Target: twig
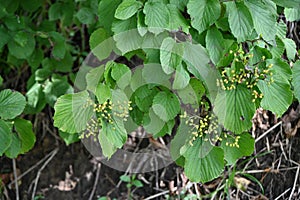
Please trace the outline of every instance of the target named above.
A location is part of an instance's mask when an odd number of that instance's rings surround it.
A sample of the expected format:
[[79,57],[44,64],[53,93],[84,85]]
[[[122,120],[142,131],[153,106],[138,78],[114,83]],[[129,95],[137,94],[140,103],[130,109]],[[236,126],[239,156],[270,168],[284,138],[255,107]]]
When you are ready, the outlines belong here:
[[300,166],[298,166],[296,173],[294,182],[292,190],[289,197],[289,200],[291,200],[293,196],[293,194],[295,190],[297,184],[300,168]]
[[255,143],[256,143],[264,137],[273,130],[277,127],[282,124],[282,121],[279,122],[272,127],[257,138],[255,139]]
[[8,188],[11,188],[12,183],[13,184],[22,178],[29,173],[34,169],[48,158],[53,152],[53,151],[48,154],[42,159],[35,164],[19,176],[18,175],[17,179],[14,180],[8,184]]
[[39,178],[41,174],[41,173],[44,169],[49,163],[57,153],[59,149],[58,147],[56,148],[52,151],[52,153],[50,157],[49,157],[38,171],[34,184],[34,186],[32,194],[32,200],[34,200],[35,195],[36,191]]
[[101,163],[98,163],[97,167],[96,176],[93,187],[92,191],[90,195],[89,200],[92,200],[97,187],[98,182],[100,173],[101,165]]
[[289,188],[286,190],[281,194],[277,197],[276,196],[275,200],[278,200],[288,192],[291,188]]
[[[17,180],[17,175],[16,166],[16,162],[15,157],[13,160],[12,158],[13,167],[13,171],[14,179]],[[21,199],[19,197],[19,190],[18,183],[16,180],[15,184],[16,196],[16,200],[17,200]]]
[[169,191],[164,191],[160,193],[158,193],[156,194],[146,198],[143,200],[150,200],[158,197],[169,193]]

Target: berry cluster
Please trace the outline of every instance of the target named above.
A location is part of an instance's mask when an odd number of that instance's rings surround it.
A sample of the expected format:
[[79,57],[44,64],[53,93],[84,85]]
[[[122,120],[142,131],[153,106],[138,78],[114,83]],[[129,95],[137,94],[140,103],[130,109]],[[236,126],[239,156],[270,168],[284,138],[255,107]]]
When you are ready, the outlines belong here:
[[[231,147],[235,147],[239,148],[239,143],[238,145],[240,137],[240,136],[237,135],[237,136],[232,135],[228,134],[224,134],[224,138],[232,137],[229,139],[228,138],[225,144],[227,146]],[[232,140],[232,142],[229,141]]]
[[121,117],[123,121],[127,121],[127,119],[129,116],[129,110],[132,110],[131,103],[130,101],[124,101],[123,103],[119,101],[118,100],[116,104],[114,104],[109,100],[107,100],[107,101],[101,104],[93,103],[94,111],[96,115],[87,123],[86,127],[87,127],[85,132],[83,132],[80,136],[81,139],[90,137],[91,136],[96,136],[97,132],[98,134],[102,123],[107,123],[111,124],[112,128],[112,130],[116,130],[115,124],[115,117]]
[[[189,116],[187,116],[187,112],[184,112],[180,117],[183,119],[185,119],[185,123],[191,127],[190,131],[191,135],[191,138],[189,142],[190,145],[193,146],[193,141],[194,141],[198,138],[202,138],[206,136],[210,135],[212,139],[210,140],[213,142],[221,141],[221,139],[219,136],[219,125],[217,121],[217,117],[213,114],[209,114],[204,117],[201,117],[197,115]],[[204,141],[208,141],[208,138],[204,138]]]
[[263,96],[258,89],[257,84],[259,80],[265,80],[269,86],[274,80],[272,70],[273,64],[269,64],[268,66],[265,66],[265,56],[262,56],[260,61],[252,66],[249,65],[249,61],[254,55],[249,53],[245,55],[245,52],[240,48],[236,53],[230,50],[229,54],[234,54],[234,60],[231,67],[225,67],[221,72],[221,79],[217,79],[217,86],[221,88],[222,90],[226,91],[235,90],[238,84],[245,86],[252,91],[253,100],[251,101],[255,102],[258,98],[262,98]]

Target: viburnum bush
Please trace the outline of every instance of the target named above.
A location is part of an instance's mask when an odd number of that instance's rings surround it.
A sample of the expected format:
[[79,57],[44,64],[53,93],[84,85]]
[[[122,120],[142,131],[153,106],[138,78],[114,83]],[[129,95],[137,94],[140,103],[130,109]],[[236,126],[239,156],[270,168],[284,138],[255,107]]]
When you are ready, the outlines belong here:
[[[54,125],[59,129],[62,137],[67,141],[75,141],[73,137],[86,138],[92,137],[101,146],[103,154],[109,158],[127,141],[127,135],[139,126],[143,126],[147,133],[156,138],[175,133],[170,145],[170,155],[177,164],[184,167],[185,173],[192,181],[207,182],[219,176],[227,165],[233,165],[240,157],[252,155],[255,141],[249,133],[252,123],[252,118],[257,108],[261,107],[274,113],[278,118],[285,112],[295,98],[300,100],[300,63],[295,42],[287,36],[288,28],[285,22],[300,20],[300,0],[240,0],[236,1],[213,0],[101,0],[99,2],[89,5],[90,12],[79,11],[76,15],[79,21],[84,22],[95,19],[88,14],[96,13],[98,20],[90,37],[89,43],[92,53],[100,61],[95,64],[83,63],[76,77],[72,76],[76,93],[67,87],[64,88],[64,95],[58,94],[49,99],[47,94],[45,103],[55,103]],[[49,46],[54,43],[52,53],[54,59],[44,59],[42,71],[36,72],[36,84],[47,84],[49,80],[54,83],[55,78],[47,79],[50,75],[45,66],[53,66],[50,71],[62,71],[56,68],[68,54],[68,46],[61,51],[58,45],[63,38],[52,32],[45,31],[36,36]],[[63,13],[68,9],[61,10],[63,2],[51,5],[49,12],[50,20],[60,19],[62,24],[67,23],[70,16]],[[23,34],[30,32],[18,33],[14,43],[22,46],[24,41]],[[29,51],[12,55],[18,58],[29,59]],[[14,52],[13,42],[7,40],[9,52]],[[34,49],[35,55],[40,55],[38,48]],[[44,94],[49,90],[36,89]],[[42,74],[46,74],[46,78],[38,79]],[[92,5],[97,5],[98,11]],[[71,68],[66,68],[67,73]]]

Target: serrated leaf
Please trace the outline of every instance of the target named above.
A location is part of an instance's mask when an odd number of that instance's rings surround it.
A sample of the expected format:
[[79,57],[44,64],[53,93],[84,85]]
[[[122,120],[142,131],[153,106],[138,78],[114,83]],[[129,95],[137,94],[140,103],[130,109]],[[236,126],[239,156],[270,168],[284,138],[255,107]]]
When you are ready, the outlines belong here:
[[20,93],[18,92],[13,92],[13,91],[9,89],[5,89],[0,92],[0,117],[3,119],[12,119],[21,114],[23,111],[25,107],[26,103],[25,97]]
[[132,30],[129,29],[119,34],[114,35],[113,37],[116,42],[116,44],[117,48],[121,51],[122,55],[123,55],[131,51],[133,51],[141,48],[142,47],[143,39],[136,28]]
[[35,48],[35,40],[33,35],[27,32],[24,32],[20,31],[14,35],[13,40],[9,40],[8,44],[8,48],[11,54],[17,58],[22,59],[30,58],[28,57],[31,55]]
[[33,131],[31,122],[30,121],[19,118],[17,118],[14,122],[15,129],[18,135],[18,137],[21,143],[21,148],[19,153],[21,153],[23,154],[27,152],[31,149],[32,149],[35,143],[36,139],[36,137]]
[[252,124],[252,118],[255,112],[255,106],[253,102],[252,103],[252,98],[251,91],[245,87],[241,85],[237,85],[236,89],[228,91],[218,92],[215,103],[215,108],[214,110],[220,121],[224,126],[227,129],[236,133],[240,133],[247,130],[251,128]]
[[95,93],[97,87],[100,83],[103,78],[104,74],[105,68],[102,64],[101,66],[91,69],[86,75],[87,89],[92,92]]
[[164,3],[158,1],[156,2],[147,2],[145,3],[143,11],[145,15],[145,23],[148,27],[148,30],[156,34],[160,33],[165,28],[169,26],[170,20],[170,14],[169,10]]
[[3,153],[8,149],[12,142],[12,135],[11,131],[9,127],[5,122],[6,121],[4,121],[0,119],[0,155],[1,157]]
[[39,0],[28,0],[26,1],[20,1],[20,3],[23,9],[29,12],[33,12],[37,10],[37,9],[43,5],[43,1]]
[[120,64],[118,63],[113,66],[111,73],[112,78],[114,79],[119,87],[119,88],[123,89],[129,85],[130,84],[131,76],[131,70],[124,64]]
[[34,71],[38,68],[42,61],[44,57],[43,51],[40,49],[35,49],[35,50],[27,60],[32,70],[33,71]]
[[3,47],[3,46],[7,44],[10,39],[10,37],[6,29],[2,27],[0,27],[0,39],[1,37],[0,44],[0,51]]
[[182,64],[181,64],[177,66],[176,69],[174,81],[172,86],[174,90],[177,90],[185,88],[189,83],[190,79],[190,75],[189,74],[184,68]]
[[113,40],[107,33],[105,29],[101,28],[99,28],[92,33],[90,37],[89,44],[92,52],[100,61],[108,57],[112,51],[113,49],[114,44]]
[[[269,85],[266,81],[259,80],[258,85],[258,86],[260,90],[263,94],[264,96],[262,100],[261,101],[261,107],[267,110],[269,110],[276,114],[277,117],[281,117],[281,116],[288,108],[292,102],[293,96],[292,92],[290,88],[290,84],[286,82],[286,81],[279,77],[275,78],[274,77],[274,82]],[[273,95],[275,94],[281,94],[279,95]]]
[[96,96],[99,103],[102,104],[108,100],[111,96],[111,92],[109,87],[108,86],[103,84],[104,83],[99,83],[96,88],[95,93]]
[[283,0],[285,1],[279,0],[271,0],[274,2],[278,5],[283,7],[294,8],[298,8],[300,5],[300,4],[299,0]]
[[177,90],[177,92],[178,96],[183,104],[189,104],[193,106],[197,106],[195,108],[199,106],[199,103],[205,91],[205,88],[203,84],[199,79],[195,78],[191,78],[188,86],[180,90]]
[[300,60],[298,60],[298,61],[294,63],[292,70],[293,73],[292,74],[293,76],[292,83],[294,87],[294,94],[297,99],[300,100]]
[[59,135],[63,140],[66,144],[67,146],[80,140],[79,137],[79,135],[77,134],[70,134],[59,130]]
[[214,23],[216,22],[216,21],[219,17],[221,13],[221,9],[220,2],[217,0],[190,0],[187,5],[187,11],[189,14],[191,18],[191,23],[194,28],[200,33],[201,33]]
[[276,58],[277,56],[277,58],[282,56],[284,52],[285,46],[282,40],[282,39],[277,36],[276,37],[275,42],[276,40],[276,45],[271,47],[270,50],[270,51],[272,54],[272,56]]
[[115,10],[116,10],[118,6],[122,1],[123,0],[101,0],[98,7],[98,11],[99,25],[104,27],[106,31],[107,31],[109,35],[111,30],[112,25],[112,21],[114,21]]
[[54,32],[52,32],[48,34],[51,36],[51,37],[53,41],[53,45],[54,45],[52,50],[52,54],[55,58],[59,59],[63,59],[65,55],[66,51],[65,39],[60,33]]
[[134,92],[134,99],[135,103],[141,111],[145,112],[149,112],[149,108],[151,107],[154,96],[160,91],[155,87],[151,87],[148,85],[144,85],[140,87]]
[[68,25],[72,23],[75,6],[74,2],[70,1],[66,2],[57,2],[51,5],[51,6],[48,12],[49,20],[51,21],[58,20],[58,19],[62,21],[63,25]]
[[206,47],[213,63],[216,65],[219,61],[225,48],[225,44],[222,33],[215,27],[211,27],[213,28],[208,29],[205,40],[206,42]]
[[25,113],[32,114],[40,112],[45,106],[46,104],[45,95],[43,92],[43,88],[41,84],[37,83],[36,83],[27,91],[26,95],[27,99],[27,104],[25,109]]
[[72,133],[78,133],[86,129],[87,122],[89,121],[93,113],[93,109],[92,102],[87,91],[83,91],[78,93],[72,94],[67,94],[60,97],[58,99],[54,106],[55,112],[53,119],[54,117],[54,126],[65,132]]
[[167,74],[170,74],[174,72],[178,65],[179,66],[181,64],[183,52],[184,51],[183,46],[184,45],[177,44],[173,38],[167,37],[168,38],[164,39],[160,48],[160,62],[162,66],[163,71]]
[[113,144],[107,137],[105,134],[100,131],[100,133],[98,135],[98,139],[101,146],[102,152],[105,157],[110,158],[111,158],[111,156],[115,153],[117,149]]
[[168,88],[172,87],[171,86],[169,79],[170,79],[171,75],[167,75],[162,69],[161,65],[160,64],[150,63],[148,64],[144,64],[144,66],[142,69],[142,77],[147,84],[155,84],[164,86]]
[[172,30],[176,30],[181,29],[184,33],[188,33],[189,31],[189,24],[187,20],[185,19],[180,11],[176,6],[176,5],[169,4],[167,5],[170,12],[170,17],[169,28]]
[[247,7],[245,6],[243,2],[228,2],[226,5],[228,9],[229,13],[228,21],[229,21],[230,28],[232,32],[232,34],[236,37],[238,42],[242,42],[246,40],[251,34],[253,29],[253,24],[252,20],[251,15]]
[[234,139],[235,138],[226,137],[228,138],[223,138],[221,145],[221,147],[224,151],[225,160],[227,161],[226,165],[232,165],[240,158],[244,156],[249,156],[253,153],[254,149],[254,143],[255,143],[254,139],[250,134],[246,133],[241,133],[243,134],[237,135],[240,137],[238,141],[238,147],[236,146],[231,147],[227,145],[226,144],[227,141],[230,144],[235,142]]
[[175,118],[178,113],[179,113],[180,109],[180,104],[178,99],[176,95],[168,91],[162,91],[155,95],[155,96],[153,100],[153,106],[152,106],[154,113],[158,116],[164,121],[166,122]]
[[67,77],[63,76],[55,75],[53,75],[50,82],[48,79],[44,84],[45,84],[43,91],[45,95],[46,102],[52,107],[53,107],[55,102],[56,102],[57,98],[64,94],[73,93],[73,89],[69,83]]
[[100,131],[100,134],[104,134],[106,137],[114,147],[119,148],[121,148],[126,141],[127,139],[127,133],[122,122],[116,121],[115,120],[113,124],[102,122],[102,127]]
[[286,51],[288,59],[290,60],[294,60],[297,52],[296,47],[297,49],[295,41],[291,39],[287,38],[283,38],[282,40],[285,46]]
[[154,113],[153,109],[150,109],[149,112],[146,117],[150,119],[146,120],[143,120],[149,122],[147,123],[146,123],[142,126],[145,128],[146,132],[154,135],[158,133],[162,130],[165,125],[165,122],[158,116]]
[[222,149],[218,147],[211,147],[211,151],[205,152],[206,156],[201,156],[202,152],[204,151],[202,147],[204,142],[203,143],[201,139],[195,139],[197,140],[193,142],[193,146],[189,145],[188,146],[183,155],[185,158],[184,170],[187,177],[193,182],[200,182],[204,183],[210,181],[219,176],[222,172],[224,168],[224,153]]
[[245,0],[245,4],[248,8],[251,14],[255,30],[260,35],[267,41],[270,41],[275,40],[276,30],[276,19],[277,21],[276,13],[273,13],[271,9],[273,9],[271,7],[261,0],[257,1],[258,0],[247,0],[246,2]]
[[5,155],[9,158],[14,159],[12,158],[17,158],[18,154],[20,154],[21,148],[21,142],[16,134],[11,133],[12,137],[12,139],[11,143],[9,147],[5,152]]
[[296,21],[300,19],[300,4],[299,2],[299,7],[297,8],[285,8],[284,11],[285,16],[287,20],[291,22]]
[[82,24],[90,24],[94,23],[95,19],[95,16],[92,9],[90,8],[84,7],[80,9],[76,14],[77,15],[75,15]]
[[139,11],[137,15],[137,28],[140,35],[143,36],[147,33],[147,29],[148,30],[146,25],[145,22],[145,16],[143,12],[141,11]]
[[276,58],[272,59],[268,59],[266,63],[268,67],[271,63],[273,66],[271,69],[274,75],[279,76],[283,78],[282,80],[286,82],[287,82],[291,79],[292,75],[292,72],[290,67],[289,64],[284,61],[280,58]]
[[134,0],[124,0],[117,8],[115,14],[115,18],[123,20],[125,20],[133,16],[143,5],[141,2]]

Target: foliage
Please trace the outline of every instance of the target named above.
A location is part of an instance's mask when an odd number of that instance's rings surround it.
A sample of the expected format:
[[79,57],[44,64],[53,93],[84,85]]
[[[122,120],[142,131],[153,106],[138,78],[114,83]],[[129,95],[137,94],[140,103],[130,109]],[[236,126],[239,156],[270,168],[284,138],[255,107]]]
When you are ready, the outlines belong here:
[[[61,137],[69,144],[81,138],[92,137],[100,143],[104,155],[109,158],[126,142],[128,132],[138,126],[143,126],[147,132],[155,138],[176,132],[171,144],[170,152],[176,163],[184,167],[186,174],[191,180],[204,182],[212,180],[221,174],[225,166],[234,164],[240,157],[252,155],[255,141],[248,132],[251,127],[251,120],[257,108],[261,107],[271,111],[279,117],[285,112],[295,98],[299,100],[300,96],[299,64],[295,41],[286,37],[287,27],[279,16],[284,14],[288,21],[300,20],[298,0],[243,0],[237,1],[209,0],[133,0],[41,1],[24,1],[13,0],[0,3],[0,47],[1,63],[5,68],[0,78],[0,84],[4,88],[9,87],[7,77],[12,71],[16,71],[20,79],[24,66],[28,67],[30,77],[23,77],[28,81],[23,89],[26,99],[21,93],[3,89],[0,94],[0,153],[12,158],[31,149],[35,141],[31,123],[22,118],[26,115],[33,115],[40,112],[47,106],[55,109],[53,119]],[[85,34],[91,34],[89,44],[94,55],[100,60],[108,58],[112,51],[126,62],[108,61],[96,67],[84,66],[78,73],[78,66],[86,55],[87,46]],[[142,66],[132,66],[133,61],[137,58],[142,61]]]

